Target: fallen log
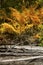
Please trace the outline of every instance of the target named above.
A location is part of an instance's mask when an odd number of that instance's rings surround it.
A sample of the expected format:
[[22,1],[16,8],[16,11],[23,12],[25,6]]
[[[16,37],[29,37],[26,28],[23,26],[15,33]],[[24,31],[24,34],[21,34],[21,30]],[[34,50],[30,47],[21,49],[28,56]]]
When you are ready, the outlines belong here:
[[32,57],[27,57],[23,58],[13,59],[0,59],[0,62],[6,62],[17,61],[24,61],[29,60],[27,61],[35,59],[41,59],[42,58],[43,60],[43,56],[34,56]]
[[0,49],[3,48],[3,49],[6,48],[12,48],[10,49],[14,48],[19,49],[23,49],[34,50],[38,50],[43,51],[43,47],[37,46],[22,46],[10,45],[0,45]]
[[1,55],[8,56],[8,55],[11,56],[43,56],[43,47],[30,46],[19,46],[11,45],[8,45],[4,46],[0,46],[0,57]]

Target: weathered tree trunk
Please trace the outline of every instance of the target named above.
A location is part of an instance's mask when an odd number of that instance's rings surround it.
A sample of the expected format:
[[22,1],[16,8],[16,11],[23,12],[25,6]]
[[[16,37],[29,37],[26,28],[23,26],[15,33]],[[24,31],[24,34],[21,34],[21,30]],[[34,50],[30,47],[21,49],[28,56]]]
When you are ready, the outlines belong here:
[[41,65],[42,64],[43,65],[43,47],[29,46],[22,46],[8,45],[0,45],[0,64],[5,65],[9,64],[10,65],[22,65],[20,64],[25,65],[33,65],[31,64],[36,65],[40,64]]

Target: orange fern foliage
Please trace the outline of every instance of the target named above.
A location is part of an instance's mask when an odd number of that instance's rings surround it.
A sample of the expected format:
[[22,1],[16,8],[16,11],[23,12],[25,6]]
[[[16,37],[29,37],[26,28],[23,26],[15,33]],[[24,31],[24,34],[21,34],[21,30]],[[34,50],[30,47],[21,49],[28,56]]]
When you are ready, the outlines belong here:
[[22,16],[24,17],[26,21],[29,20],[29,15],[30,17],[29,10],[26,8],[24,8],[22,12]]
[[40,8],[39,12],[41,12],[39,14],[43,15],[43,8]]
[[40,24],[40,20],[38,15],[36,13],[33,7],[32,6],[29,10],[25,8],[22,14],[24,16],[25,20],[30,20],[31,18],[31,21],[35,24]]
[[[40,8],[39,11],[39,15],[41,20],[43,21],[43,8]],[[42,21],[42,23],[43,23],[43,22]]]
[[32,15],[34,16],[30,15],[30,17],[33,23],[36,24],[40,24],[40,20],[38,16],[36,15]]
[[9,9],[11,10],[11,18],[15,19],[17,21],[21,24],[24,23],[25,20],[21,13],[15,9],[10,7]]
[[40,19],[38,15],[36,14],[37,10],[36,12],[35,9],[31,7],[30,10],[30,17],[33,23],[36,24],[40,24]]
[[[31,19],[34,24],[37,23],[35,24],[40,24],[40,20],[39,17],[35,12],[34,8],[31,7],[30,9],[23,8],[25,9],[21,12],[23,13],[18,12],[17,10],[13,8],[9,8],[11,11],[11,17],[16,19],[20,24],[23,24],[30,19]],[[42,11],[42,13],[43,13],[43,12]]]

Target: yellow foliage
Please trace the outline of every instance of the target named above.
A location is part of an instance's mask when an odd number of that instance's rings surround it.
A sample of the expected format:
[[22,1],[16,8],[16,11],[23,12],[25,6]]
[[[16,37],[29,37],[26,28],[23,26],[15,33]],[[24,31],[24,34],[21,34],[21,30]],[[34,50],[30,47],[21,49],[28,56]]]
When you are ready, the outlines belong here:
[[[3,23],[0,25],[1,26],[0,31],[3,33],[4,32],[6,31],[10,33],[15,32],[21,34],[22,31],[25,31],[25,29],[28,29],[34,26],[32,26],[37,24],[37,25],[41,23],[40,16],[42,16],[43,17],[43,9],[40,9],[39,11],[35,11],[35,9],[33,7],[29,8],[29,9],[25,8],[22,10],[22,13],[19,12],[19,11],[11,7],[8,8],[11,10],[11,13],[10,13],[10,18],[7,17],[5,19],[7,19],[8,21],[11,21],[11,24],[10,23],[7,23],[5,22],[5,23]],[[30,22],[30,19],[32,23],[28,24]],[[36,37],[38,37],[38,35]],[[39,15],[41,15],[39,16]],[[6,15],[5,15],[6,16]]]
[[15,33],[13,32],[19,33],[19,31],[15,30],[13,26],[7,23],[3,23],[0,25],[1,29],[0,27],[0,32],[3,33],[7,32],[10,33]]
[[40,36],[41,35],[37,34],[33,37],[36,38],[40,38]]

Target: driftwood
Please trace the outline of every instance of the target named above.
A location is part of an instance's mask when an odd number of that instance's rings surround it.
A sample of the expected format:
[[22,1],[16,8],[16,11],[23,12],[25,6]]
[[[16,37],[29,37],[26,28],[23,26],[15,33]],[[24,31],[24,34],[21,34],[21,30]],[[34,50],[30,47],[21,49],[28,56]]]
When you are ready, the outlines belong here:
[[34,50],[38,50],[43,51],[43,47],[35,46],[22,46],[10,45],[0,45],[0,49],[3,48],[14,48],[21,49],[25,48],[23,49]]
[[30,46],[17,46],[11,45],[7,45],[5,46],[0,46],[0,55],[11,55],[16,56],[14,55],[19,56],[24,56],[22,55],[27,56],[34,56],[32,55],[36,56],[40,56],[38,55],[43,56],[43,47]]
[[43,56],[34,56],[32,57],[28,57],[24,58],[12,59],[0,59],[0,62],[6,62],[17,61],[23,61],[30,60],[37,59],[41,59],[42,58],[43,60]]
[[[21,46],[9,45],[0,45],[0,56],[8,56],[6,57],[12,56],[17,58],[14,58],[10,59],[12,58],[4,59],[2,58],[4,57],[0,58],[0,63],[6,62],[17,61],[28,61],[26,60],[30,61],[29,60],[39,59],[43,59],[43,47],[35,46]],[[15,57],[18,56],[19,58]],[[26,57],[21,57],[23,56],[24,56]],[[20,56],[20,57],[19,57],[19,56]]]

